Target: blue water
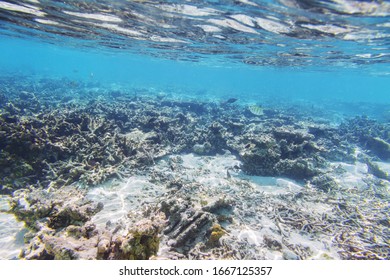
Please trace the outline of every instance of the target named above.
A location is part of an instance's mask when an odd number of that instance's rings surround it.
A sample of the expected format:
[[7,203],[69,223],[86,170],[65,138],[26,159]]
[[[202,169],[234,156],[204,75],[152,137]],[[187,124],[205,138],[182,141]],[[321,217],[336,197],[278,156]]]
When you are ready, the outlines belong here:
[[64,77],[75,80],[97,82],[103,84],[115,83],[131,87],[150,87],[157,88],[162,90],[172,88],[183,90],[200,91],[207,95],[218,97],[237,96],[243,99],[247,98],[270,96],[279,97],[285,99],[305,99],[314,101],[323,99],[341,101],[360,101],[386,103],[390,103],[390,75],[380,75],[374,74],[387,68],[383,65],[375,65],[361,69],[357,68],[349,69],[330,67],[317,68],[313,67],[292,68],[288,67],[261,67],[242,65],[234,65],[229,67],[212,63],[202,63],[175,61],[165,59],[125,53],[109,53],[96,50],[81,50],[67,46],[59,46],[10,38],[2,38],[0,46],[0,67],[2,75],[34,75],[42,77],[59,78]]
[[[325,100],[371,102],[385,104],[390,102],[390,80],[389,19],[390,9],[387,1],[177,1],[162,2],[152,1],[62,1],[62,4],[50,1],[0,1],[0,75],[31,75],[58,78],[64,77],[75,80],[96,82],[105,85],[114,83],[129,87],[151,87],[163,90],[190,90],[206,97],[236,96],[242,99],[260,99],[266,95],[284,100],[303,99],[318,102]],[[198,26],[207,26],[218,30],[205,31]],[[141,32],[137,36],[130,32]]]

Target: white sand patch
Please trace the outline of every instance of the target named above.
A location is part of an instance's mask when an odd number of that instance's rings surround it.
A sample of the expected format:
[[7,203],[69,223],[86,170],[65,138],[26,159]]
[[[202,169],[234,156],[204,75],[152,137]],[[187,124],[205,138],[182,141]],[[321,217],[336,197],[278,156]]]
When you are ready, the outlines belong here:
[[343,188],[347,188],[347,189],[356,187],[359,188],[363,188],[367,187],[367,185],[364,181],[363,179],[367,176],[368,172],[368,168],[366,164],[364,163],[358,162],[355,164],[351,164],[340,162],[335,162],[330,164],[333,168],[334,167],[340,168],[345,171],[344,173],[335,178],[335,181]]
[[116,181],[107,183],[97,187],[93,188],[88,191],[87,198],[97,202],[102,202],[104,206],[103,210],[96,214],[91,221],[96,224],[100,228],[104,228],[108,222],[114,224],[127,217],[130,211],[134,214],[141,212],[143,205],[156,202],[156,199],[162,195],[164,191],[162,187],[151,183],[149,178],[141,176],[132,176],[122,182]]
[[262,245],[263,240],[263,236],[260,232],[249,229],[244,229],[239,232],[237,238],[242,241],[244,240],[249,243],[248,244],[256,246],[260,246],[261,243]]
[[305,211],[315,213],[319,215],[328,214],[332,215],[332,211],[333,207],[327,204],[319,202],[313,203],[315,202],[306,201],[304,207],[305,205]]
[[246,180],[258,191],[262,191],[268,194],[284,194],[290,192],[299,192],[301,189],[303,187],[294,181],[289,179],[273,177],[255,176],[251,176],[240,174],[239,178]]
[[236,159],[236,157],[230,154],[222,155],[214,157],[204,157],[196,156],[193,154],[188,154],[181,157],[183,161],[182,166],[188,169],[189,173],[193,176],[198,176],[212,178],[210,177],[219,178],[227,178],[227,170],[239,165],[240,161]]
[[[15,215],[0,212],[0,260],[12,259],[16,259],[19,255],[21,251],[24,246],[24,242],[23,237],[26,230],[23,222],[18,222],[14,216]],[[7,197],[0,196],[0,210],[4,211],[8,210],[9,206]]]
[[332,247],[332,242],[331,238],[323,238],[318,240],[314,240],[309,236],[300,234],[292,231],[289,238],[289,242],[293,245],[302,247],[302,250],[307,250],[310,255],[311,255],[310,259],[340,259],[337,252],[336,248]]

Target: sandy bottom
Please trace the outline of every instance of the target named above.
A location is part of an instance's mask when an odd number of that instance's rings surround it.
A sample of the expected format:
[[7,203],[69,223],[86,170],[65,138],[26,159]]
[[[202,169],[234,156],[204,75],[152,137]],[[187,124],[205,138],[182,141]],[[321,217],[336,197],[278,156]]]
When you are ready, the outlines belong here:
[[[23,237],[26,230],[23,222],[19,222],[15,219],[14,215],[0,212],[0,259],[17,259],[19,254],[21,250],[24,246],[24,242]],[[7,197],[0,196],[0,211],[7,211],[9,207],[8,201]]]
[[[229,197],[235,205],[232,215],[232,222],[223,225],[228,233],[221,241],[240,248],[243,253],[243,258],[276,259],[282,259],[292,252],[283,248],[270,248],[264,245],[264,240],[270,239],[285,243],[294,248],[298,247],[307,251],[307,259],[339,259],[337,248],[333,247],[331,238],[325,234],[313,236],[298,230],[283,227],[270,213],[280,211],[281,207],[288,208],[292,205],[302,213],[313,216],[332,215],[332,207],[323,201],[300,201],[299,205],[290,198],[299,193],[305,186],[301,183],[285,178],[250,176],[243,174],[237,167],[240,163],[235,156],[228,153],[224,155],[212,156],[197,156],[193,154],[168,156],[160,160],[144,174],[132,176],[123,180],[113,180],[88,190],[87,198],[104,204],[104,209],[95,215],[91,220],[100,228],[114,226],[124,220],[129,227],[139,220],[143,209],[151,204],[158,204],[169,190],[164,183],[157,181],[163,176],[180,181],[192,183],[193,187],[188,190],[188,195],[192,197],[196,208],[200,208],[205,205],[223,197]],[[23,223],[17,222],[11,214],[0,213],[0,259],[16,259],[23,246],[23,235],[25,231]],[[342,174],[334,178],[341,188],[366,188],[363,178],[367,175],[367,167],[365,163],[348,164],[340,162],[330,163],[330,168],[343,170]],[[0,197],[0,206],[3,211],[9,206],[6,197]],[[390,163],[376,162],[384,170],[390,170]],[[162,242],[159,254],[164,253],[165,248]],[[117,229],[125,234],[127,229],[122,227]],[[172,169],[172,162],[176,165]]]
[[[197,187],[189,191],[189,195],[198,197],[193,201],[198,202],[197,208],[223,197],[230,196],[235,202],[235,207],[233,213],[233,223],[224,225],[229,234],[226,238],[226,242],[244,246],[250,256],[258,258],[275,259],[282,259],[284,254],[290,253],[282,250],[270,250],[264,247],[264,240],[265,236],[281,241],[287,237],[279,234],[281,225],[277,223],[262,211],[262,207],[275,208],[281,205],[287,206],[293,202],[288,200],[291,195],[299,192],[304,188],[302,184],[286,178],[251,176],[246,175],[234,168],[241,164],[234,156],[229,154],[211,157],[188,154],[169,156],[159,161],[152,169],[149,175],[141,176],[133,176],[122,182],[116,181],[91,189],[88,195],[90,199],[104,203],[105,208],[93,218],[93,222],[102,228],[109,224],[114,224],[127,217],[132,217],[135,223],[143,207],[151,203],[158,203],[164,193],[169,190],[154,180],[154,172],[163,173],[167,176],[188,182],[197,183]],[[307,258],[316,259],[329,258],[338,259],[337,249],[332,247],[332,239],[325,235],[313,237],[298,231],[288,231],[288,240],[290,245],[305,248],[310,254]],[[344,187],[355,186],[360,183],[363,187],[362,177],[367,174],[367,168],[365,164],[350,165],[343,163],[332,163],[331,165],[342,167],[346,172],[336,180]],[[300,210],[314,215],[331,214],[332,209],[327,203],[307,201],[299,205]],[[173,172],[170,163],[173,158],[178,163]],[[163,243],[159,253],[163,254],[164,248]],[[265,199],[269,201],[265,204],[261,201]]]

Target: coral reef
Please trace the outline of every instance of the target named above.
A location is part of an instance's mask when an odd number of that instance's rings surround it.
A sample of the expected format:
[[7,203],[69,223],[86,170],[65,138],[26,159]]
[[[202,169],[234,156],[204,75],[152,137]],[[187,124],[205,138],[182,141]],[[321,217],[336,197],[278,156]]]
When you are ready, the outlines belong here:
[[311,134],[302,132],[304,127],[294,128],[287,125],[274,129],[272,126],[265,129],[263,125],[251,126],[250,124],[239,137],[235,137],[235,140],[229,142],[230,147],[237,150],[243,163],[242,169],[252,175],[271,176],[284,176],[296,179],[307,179],[320,173],[319,168],[324,166],[323,152],[325,148],[316,143],[311,139],[315,138]]
[[339,131],[341,136],[353,143],[357,143],[361,147],[370,151],[371,154],[381,159],[386,160],[390,159],[390,128],[388,123],[380,123],[374,120],[369,119],[366,117],[357,117],[340,125]]
[[[88,185],[95,185],[113,177],[121,178],[131,169],[153,164],[155,160],[167,154],[182,152],[193,152],[203,155],[211,155],[228,150],[240,156],[243,163],[242,169],[250,174],[269,176],[285,176],[296,179],[308,179],[319,174],[319,169],[324,166],[324,159],[354,161],[353,150],[348,141],[371,151],[375,155],[382,159],[388,158],[389,150],[387,128],[367,119],[352,120],[342,125],[337,129],[288,116],[277,110],[266,110],[263,116],[248,116],[245,108],[241,108],[237,105],[229,105],[229,110],[213,103],[167,100],[140,95],[140,90],[130,93],[115,94],[114,99],[111,91],[94,93],[98,98],[92,99],[93,93],[83,96],[84,87],[78,85],[78,95],[72,96],[74,102],[62,102],[67,96],[67,89],[56,88],[51,96],[48,92],[56,82],[44,80],[45,86],[40,95],[23,89],[18,95],[7,80],[7,102],[3,103],[0,116],[0,140],[1,193],[10,193],[16,189],[31,185],[38,187],[61,186],[81,181]],[[66,86],[72,81],[65,81]]]
[[67,186],[59,189],[25,189],[14,192],[12,200],[10,204],[11,206],[9,211],[15,214],[18,219],[24,221],[28,227],[35,229],[39,229],[43,224],[52,229],[58,229],[72,225],[82,225],[92,216],[103,208],[103,205],[94,203],[84,199],[84,193],[72,187]]
[[[106,89],[72,81],[43,79],[38,82],[26,80],[23,86],[11,79],[1,78],[3,85],[0,95],[0,193],[11,196],[10,211],[30,229],[25,236],[26,246],[21,255],[24,259],[149,259],[157,258],[180,259],[265,259],[269,258],[302,259],[313,258],[318,244],[313,244],[314,240],[326,245],[329,251],[319,258],[370,259],[389,259],[389,233],[388,202],[389,196],[389,173],[375,162],[390,159],[390,137],[388,124],[361,117],[345,120],[338,125],[316,121],[302,113],[282,107],[264,108],[262,115],[254,115],[239,103],[222,104],[185,99],[176,99],[145,89]],[[146,187],[151,199],[133,206],[124,219],[107,223],[103,228],[90,220],[104,208],[104,204],[85,199],[88,190],[110,180],[123,181],[133,175],[143,175],[152,183]],[[275,183],[281,190],[275,193],[249,180],[251,175],[284,177]],[[363,166],[359,182],[352,187],[346,183],[346,175],[355,165]],[[217,156],[228,159],[216,170],[210,170],[213,157]],[[199,156],[187,159],[183,155],[192,153]],[[160,189],[153,189],[156,184]]]

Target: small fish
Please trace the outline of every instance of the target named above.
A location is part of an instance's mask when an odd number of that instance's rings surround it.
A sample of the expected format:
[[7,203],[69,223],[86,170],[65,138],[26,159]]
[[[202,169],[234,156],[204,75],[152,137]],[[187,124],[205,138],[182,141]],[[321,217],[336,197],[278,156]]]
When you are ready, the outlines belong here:
[[237,101],[239,99],[235,98],[230,98],[226,101],[224,102],[227,103],[231,104]]
[[259,116],[263,115],[264,114],[263,110],[264,112],[263,108],[257,105],[251,105],[249,106],[248,107],[249,111],[253,114]]
[[220,103],[223,105],[235,103],[238,99],[236,98],[230,98],[227,100]]

